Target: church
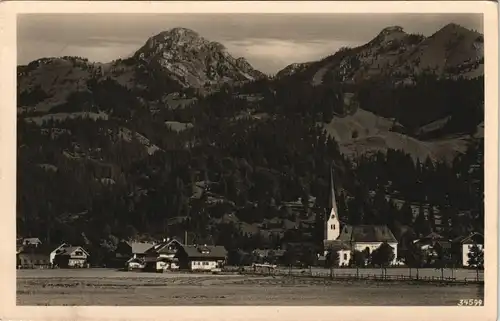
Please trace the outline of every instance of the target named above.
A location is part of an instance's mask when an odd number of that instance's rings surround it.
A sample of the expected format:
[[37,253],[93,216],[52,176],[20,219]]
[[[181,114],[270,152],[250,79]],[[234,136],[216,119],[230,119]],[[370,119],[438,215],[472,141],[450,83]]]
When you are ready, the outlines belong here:
[[331,250],[336,251],[339,255],[339,266],[347,266],[351,259],[352,251],[362,251],[366,250],[371,253],[386,241],[394,250],[394,259],[392,263],[396,264],[398,242],[389,228],[384,225],[353,225],[343,224],[340,222],[337,208],[332,170],[330,174],[331,182],[331,213],[325,218],[324,227],[324,255],[326,256],[327,252]]

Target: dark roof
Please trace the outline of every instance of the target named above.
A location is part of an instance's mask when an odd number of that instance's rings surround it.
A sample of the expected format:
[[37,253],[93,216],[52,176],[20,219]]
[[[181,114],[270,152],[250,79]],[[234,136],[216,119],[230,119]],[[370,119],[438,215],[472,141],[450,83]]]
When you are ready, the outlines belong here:
[[27,254],[47,255],[48,255],[56,248],[50,248],[46,246],[40,246],[36,247],[32,246],[25,246],[18,249],[21,251],[18,253]]
[[173,239],[166,240],[152,246],[143,253],[150,253],[148,254],[155,253],[166,253],[169,251],[164,251],[164,249],[168,247],[171,244],[175,242],[182,246],[182,242],[175,238],[171,238]]
[[71,255],[74,252],[79,249],[83,251],[86,255],[90,255],[89,254],[83,247],[79,246],[70,246],[62,248],[62,251],[57,255],[63,255],[63,256],[67,255]]
[[188,257],[193,258],[225,258],[227,254],[227,251],[224,246],[199,245],[197,246],[191,245],[189,246],[184,246],[182,247]]
[[339,251],[340,250],[350,250],[351,248],[345,241],[335,240],[325,240],[324,243],[324,249],[327,250]]
[[132,253],[141,254],[145,253],[148,250],[153,247],[154,244],[150,243],[141,242],[137,242],[129,241],[130,242],[126,242],[130,247],[132,249]]
[[40,253],[19,253],[17,256],[17,258],[21,258],[25,260],[27,259],[32,261],[35,260],[40,260],[45,262],[49,262],[50,260],[49,256],[48,254]]
[[37,244],[42,244],[42,243],[39,238],[34,237],[32,238],[24,238],[22,242],[22,244],[28,244],[32,245]]
[[349,225],[345,225],[342,229],[341,233],[338,240],[346,242],[380,242],[397,243],[396,238],[388,227],[383,225],[357,225],[353,226]]
[[33,248],[27,248],[29,249],[24,249],[19,252],[18,255],[27,256],[38,256],[49,257],[50,252],[43,251],[39,249]]

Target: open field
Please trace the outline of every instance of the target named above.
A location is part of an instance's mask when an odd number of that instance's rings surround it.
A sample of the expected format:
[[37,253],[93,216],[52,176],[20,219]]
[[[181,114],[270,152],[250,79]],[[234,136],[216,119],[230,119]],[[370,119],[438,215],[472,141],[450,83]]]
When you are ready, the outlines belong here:
[[17,270],[17,305],[123,305],[153,306],[172,305],[342,305],[455,305],[461,299],[483,299],[484,291],[482,286],[474,285],[446,286],[434,284],[420,284],[353,281],[332,281],[324,278],[255,276],[168,273],[161,274],[136,272],[123,272],[107,269],[84,269],[80,270]]

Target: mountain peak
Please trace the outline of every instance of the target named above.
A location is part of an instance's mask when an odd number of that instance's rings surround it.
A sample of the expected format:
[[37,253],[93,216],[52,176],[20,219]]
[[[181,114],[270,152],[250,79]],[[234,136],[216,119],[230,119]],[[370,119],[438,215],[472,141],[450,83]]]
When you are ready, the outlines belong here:
[[393,33],[399,33],[404,32],[404,31],[403,27],[399,26],[390,26],[383,29],[382,30],[379,34],[382,35],[387,35]]
[[372,43],[382,44],[389,43],[392,41],[400,39],[405,37],[407,34],[403,29],[401,26],[390,26],[381,30],[377,36],[372,40]]
[[153,36],[146,41],[145,45],[135,53],[134,58],[142,63],[149,65],[153,63],[158,66],[171,77],[184,86],[195,87],[199,88],[228,81],[239,81],[252,80],[261,76],[261,73],[253,69],[251,65],[243,58],[236,59],[231,56],[222,44],[205,39],[196,32],[187,28],[176,27]]
[[450,36],[450,35],[471,34],[471,35],[476,34],[477,36],[481,35],[480,33],[464,27],[458,24],[454,23],[449,23],[440,29],[430,37],[434,37],[439,34],[439,35],[443,35]]

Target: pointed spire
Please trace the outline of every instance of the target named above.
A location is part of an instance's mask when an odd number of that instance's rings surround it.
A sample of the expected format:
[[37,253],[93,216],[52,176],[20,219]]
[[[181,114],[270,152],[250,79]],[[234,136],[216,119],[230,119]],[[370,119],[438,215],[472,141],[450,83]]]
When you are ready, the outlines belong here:
[[333,163],[332,161],[330,168],[330,176],[331,180],[330,184],[331,190],[330,202],[331,202],[330,206],[334,211],[336,215],[338,215],[336,199],[335,193],[335,189],[333,177]]

